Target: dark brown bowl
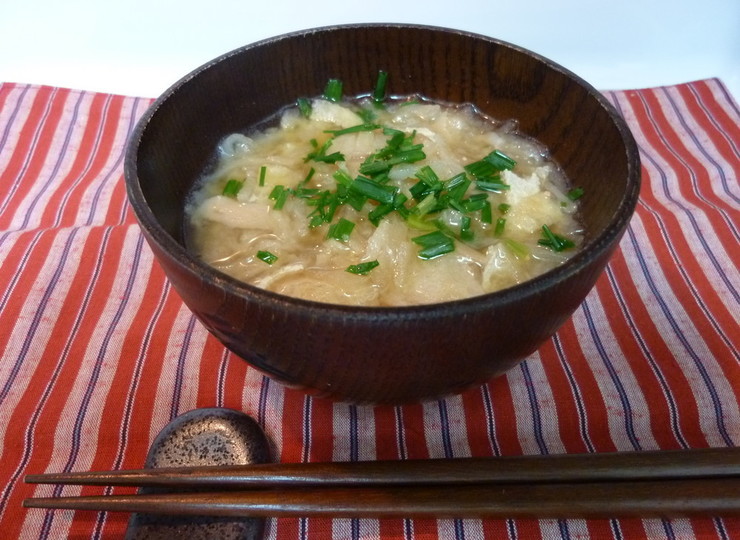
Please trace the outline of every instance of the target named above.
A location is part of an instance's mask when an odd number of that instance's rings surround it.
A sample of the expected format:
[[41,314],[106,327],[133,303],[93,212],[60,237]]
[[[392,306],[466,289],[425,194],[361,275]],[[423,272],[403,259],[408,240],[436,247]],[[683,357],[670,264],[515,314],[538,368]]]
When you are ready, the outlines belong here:
[[[354,402],[391,403],[413,402],[454,393],[505,372],[535,350],[564,323],[589,292],[621,238],[636,205],[640,182],[640,163],[636,145],[625,122],[595,89],[567,70],[538,55],[496,39],[448,29],[390,24],[369,24],[314,29],[270,39],[230,52],[190,73],[161,96],[142,119],[131,139],[124,166],[129,199],[151,248],[171,282],[191,310],[225,346],[269,376],[311,393]],[[585,188],[581,215],[588,235],[584,249],[564,265],[527,283],[493,294],[441,304],[392,308],[362,308],[316,303],[274,294],[232,279],[199,261],[183,245],[183,206],[188,190],[204,169],[220,139],[230,132],[242,131],[300,97],[319,95],[329,77],[342,79],[347,95],[368,92],[381,69],[390,73],[390,91],[398,95],[419,93],[437,101],[471,102],[496,119],[518,119],[521,131],[546,144],[574,184]]]

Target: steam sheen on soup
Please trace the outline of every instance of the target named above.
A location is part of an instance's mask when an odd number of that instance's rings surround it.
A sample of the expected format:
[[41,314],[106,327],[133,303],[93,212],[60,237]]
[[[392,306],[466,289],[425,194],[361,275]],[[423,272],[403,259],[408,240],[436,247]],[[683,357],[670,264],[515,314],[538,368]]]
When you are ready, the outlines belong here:
[[469,105],[454,106],[416,98],[383,101],[371,97],[343,101],[336,96],[302,100],[281,112],[274,126],[251,133],[230,135],[219,144],[214,168],[196,185],[187,210],[189,245],[204,261],[234,278],[277,293],[327,303],[373,306],[403,306],[450,301],[496,291],[524,282],[563,263],[578,251],[583,232],[577,219],[579,190],[572,187],[542,145],[517,133],[515,124],[493,120]]

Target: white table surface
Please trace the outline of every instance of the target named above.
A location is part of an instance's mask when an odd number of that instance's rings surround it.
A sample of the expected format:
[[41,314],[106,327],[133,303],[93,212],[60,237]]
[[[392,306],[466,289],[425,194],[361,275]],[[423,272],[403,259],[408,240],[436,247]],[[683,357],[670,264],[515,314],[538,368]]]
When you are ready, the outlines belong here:
[[293,0],[217,0],[196,2],[191,0],[107,0],[1,0],[0,5],[0,81],[36,83],[139,96],[155,97],[186,73],[214,57],[245,44],[287,32],[319,26],[363,22],[399,22],[445,26],[489,35],[520,45],[548,57],[582,76],[600,90],[623,89],[675,84],[703,78],[720,77],[738,101],[740,97],[740,1],[736,0],[615,0],[608,3],[595,0],[471,0],[411,2],[380,0],[359,3],[347,1],[297,2]]

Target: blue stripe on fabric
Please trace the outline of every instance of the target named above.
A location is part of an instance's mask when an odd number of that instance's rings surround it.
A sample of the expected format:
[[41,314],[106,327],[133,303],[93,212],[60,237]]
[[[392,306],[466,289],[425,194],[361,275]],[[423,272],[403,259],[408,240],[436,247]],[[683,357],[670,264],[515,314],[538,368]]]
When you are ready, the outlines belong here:
[[[62,350],[59,366],[60,371],[63,364],[69,356],[69,352],[78,334],[83,319],[91,300],[94,287],[87,287],[82,303],[74,322],[69,336]],[[101,245],[99,256],[92,274],[90,282],[94,283],[100,274],[104,258],[102,255],[109,235],[107,230]],[[45,516],[39,538],[44,539],[48,538],[50,528],[53,515],[52,511],[47,513]],[[58,376],[55,370],[55,375],[50,381],[48,388],[51,389],[55,380]],[[42,407],[39,406],[39,413]]]
[[613,271],[608,265],[606,269],[606,274],[619,305],[622,313],[630,329],[632,335],[638,344],[660,385],[663,394],[669,409],[671,428],[676,439],[682,448],[687,448],[688,445],[683,435],[678,419],[677,406],[664,375],[644,341],[638,327],[635,323],[627,307],[627,303],[623,297],[617,284]]
[[195,315],[191,314],[189,318],[186,330],[184,334],[183,342],[179,353],[176,367],[175,376],[170,412],[170,421],[174,420],[180,413],[180,403],[185,376],[185,367],[193,331],[195,327],[196,321]]
[[533,427],[533,431],[540,453],[545,455],[549,453],[546,442],[544,438],[542,427],[542,421],[537,401],[536,390],[526,361],[520,364],[520,369],[523,375],[524,379],[532,416]]
[[501,451],[495,433],[495,420],[492,401],[490,393],[489,385],[486,384],[481,387],[482,396],[486,420],[486,428],[489,441],[494,456],[501,456]]
[[516,528],[516,522],[512,519],[507,519],[506,524],[509,538],[513,540],[517,540],[518,536]]
[[[12,370],[4,386],[0,402],[6,397],[15,380],[21,367],[25,360],[33,340],[42,320],[50,299],[57,286],[72,247],[77,231],[72,229],[66,241],[56,268],[45,290],[37,309],[34,314],[32,321]],[[57,378],[66,357],[61,356],[45,388],[40,401],[32,416],[30,424],[26,429],[24,439],[24,448],[19,465],[14,472],[8,485],[4,487],[0,499],[0,515],[4,512],[11,489],[16,483],[21,473],[25,468],[30,458],[31,450],[33,446],[33,428],[37,422],[44,404],[48,398],[54,383]]]
[[562,348],[562,344],[557,334],[553,335],[553,341],[559,361],[568,381],[577,411],[580,435],[588,451],[592,453],[596,450],[588,434],[587,426],[588,422],[586,410],[578,384],[568,363],[565,358],[565,354]]
[[[21,352],[17,358],[0,393],[0,404],[1,406],[14,384],[30,345],[31,339],[31,333],[29,332],[24,340]],[[30,258],[41,238],[44,233],[39,230],[34,236],[29,246],[26,250],[22,258],[19,268],[23,268],[27,265]],[[22,274],[20,271],[14,274],[7,290],[0,301],[0,310],[4,309]],[[34,319],[41,316],[42,309],[37,309],[34,315]],[[39,326],[37,322],[32,324]],[[61,271],[58,268],[57,272]]]
[[446,458],[450,458],[454,457],[449,426],[449,421],[446,401],[442,399],[443,400],[438,400],[438,408],[440,419],[440,433],[442,440],[444,454]]
[[[350,446],[350,461],[358,461],[359,457],[359,432],[358,409],[356,405],[349,405],[348,408],[350,424],[349,428]],[[350,521],[350,526],[351,538],[358,540],[360,537],[360,522],[358,518],[352,518]]]
[[[20,229],[25,229],[28,225],[31,219],[35,207],[42,199],[47,190],[53,185],[62,163],[67,153],[72,134],[75,130],[80,107],[84,93],[79,93],[73,109],[73,114],[68,126],[62,146],[52,170],[44,184],[40,188],[31,202],[21,225]],[[96,147],[99,143],[100,137],[100,132],[96,137]],[[51,228],[57,228],[59,224],[58,219]],[[69,196],[68,192],[64,196]]]
[[[737,141],[728,135],[724,129],[720,126],[712,112],[708,108],[702,97],[698,92],[694,85],[688,85],[687,87],[689,91],[694,97],[710,123],[715,127],[718,135],[722,136],[725,141],[731,146],[736,155],[740,155],[740,150]],[[740,116],[740,111],[735,105],[734,99],[730,97],[725,88],[720,85],[720,91],[723,93],[726,100],[726,104],[732,109],[736,116]]]
[[[54,99],[59,89],[53,89],[48,99],[38,125],[34,133],[30,147],[31,151],[27,153],[21,168],[13,182],[11,189],[2,205],[0,208],[0,214],[4,213],[8,207],[21,183],[19,180],[23,177],[26,172],[34,154],[33,150],[37,147],[41,132],[42,132],[51,110]],[[2,242],[9,232],[9,230],[0,240]],[[10,129],[10,122],[6,129]]]
[[397,439],[397,448],[400,459],[404,460],[408,458],[407,444],[406,443],[402,409],[399,405],[394,408]]
[[[660,308],[676,336],[693,361],[710,395],[714,407],[717,426],[720,434],[727,446],[734,445],[724,425],[723,410],[717,391],[701,361],[668,308],[649,272],[648,267],[632,228],[627,228],[627,235],[633,247],[644,277]],[[664,192],[668,198],[675,203],[668,188],[666,175],[657,162],[646,149],[640,148],[641,157],[651,163],[660,176]],[[697,295],[676,256],[670,242],[666,242],[678,269],[695,297]],[[647,112],[647,117],[659,133],[649,108],[642,97],[640,98]],[[687,215],[695,229],[697,224],[689,211],[676,203]],[[659,224],[662,233],[665,238],[665,231],[657,213],[649,209]],[[709,251],[701,231],[695,230],[704,248]],[[621,107],[618,99],[612,99],[614,105],[621,111]],[[701,300],[697,298],[698,305],[707,313],[706,308]],[[716,324],[710,315],[709,320],[712,325]],[[716,261],[711,254],[710,257],[716,267]],[[660,134],[662,142],[667,145]],[[717,333],[724,338],[722,332]]]
[[216,407],[224,407],[224,390],[228,365],[229,354],[228,349],[224,348],[221,357],[217,374],[216,403]]
[[[94,390],[104,362],[107,351],[115,329],[122,318],[132,289],[135,281],[138,267],[140,263],[143,240],[143,236],[139,235],[135,252],[123,296],[103,339],[84,394],[72,431],[72,444],[67,462],[63,469],[64,473],[70,471],[77,459],[82,441],[82,427],[87,414]],[[59,496],[64,486],[54,486],[53,496]],[[104,245],[106,245],[111,229],[107,228]],[[103,257],[105,250],[101,249],[100,256]]]
[[712,519],[715,526],[715,529],[719,535],[723,540],[729,540],[729,534],[724,523],[723,518],[716,517]]
[[625,431],[631,444],[636,451],[642,449],[634,430],[633,418],[633,412],[625,389],[606,351],[598,333],[598,329],[590,311],[588,297],[581,305],[592,340],[602,361],[608,372],[614,386],[617,391],[624,414]]
[[266,376],[262,375],[262,383],[260,388],[260,392],[258,404],[258,421],[260,425],[264,427],[266,425],[267,407],[268,398],[270,387],[270,379]]
[[[675,101],[665,87],[662,91],[669,103],[682,128],[682,132],[688,135],[708,163],[710,163],[717,172],[720,178],[725,193],[737,203],[740,203],[740,199],[730,191],[726,175],[722,168],[700,142],[694,131],[690,128],[683,115],[680,111]],[[706,203],[714,208],[723,215],[723,217],[728,224],[734,231],[736,239],[738,235],[731,220],[726,216],[724,211],[708,201],[702,196],[699,190],[695,190],[696,194]],[[672,152],[687,168],[690,172],[692,179],[696,180],[692,169],[684,162],[676,152]]]
[[[123,450],[127,447],[128,437],[128,431],[131,420],[134,398],[141,377],[147,350],[157,322],[164,308],[169,287],[169,283],[165,283],[165,287],[163,289],[155,311],[148,324],[136,362],[125,404],[121,427],[119,431],[120,440],[119,447],[113,466],[114,470],[121,469],[124,457]],[[105,512],[99,512],[97,515],[96,525],[93,531],[92,538],[96,539],[101,538],[104,524],[107,516]],[[106,486],[103,492],[104,495],[111,495],[113,491],[113,486]]]
[[613,536],[615,540],[622,540],[624,537],[620,525],[619,521],[613,518],[610,522],[610,527],[612,531]]
[[[673,98],[667,90],[663,88],[663,93],[670,104],[681,125],[683,133],[687,134],[694,144],[698,147],[699,151],[704,157],[716,170],[721,180],[721,183],[728,197],[732,198],[736,203],[740,203],[740,200],[730,191],[726,176],[722,168],[707,151],[701,143],[695,133],[689,126]],[[722,214],[724,219],[735,234],[736,239],[738,235],[733,222],[725,214],[723,210],[704,198],[699,190],[695,188],[695,193],[703,201]],[[673,153],[689,171],[690,175],[694,181],[692,184],[696,187],[695,176],[692,168],[688,166],[678,153],[669,147]]]
[[143,236],[139,234],[137,241],[128,277],[121,300],[107,329],[99,349],[95,363],[74,425],[72,437],[74,443],[70,457],[64,469],[65,472],[69,471],[76,460],[78,455],[82,436],[82,426],[88,410],[96,384],[106,357],[110,343],[115,333],[115,330],[123,317],[135,282],[141,260],[143,244]]
[[[740,302],[740,295],[731,282],[708,244],[696,219],[691,211],[672,195],[668,185],[667,176],[649,152],[641,148],[641,154],[648,159],[659,172],[664,195],[681,210],[690,223],[696,238],[701,246],[709,261],[737,302]],[[667,150],[688,170],[692,180],[692,186],[696,181],[692,170],[667,142],[653,116],[652,112],[641,95],[641,100],[646,111],[646,115]],[[666,242],[679,270],[689,286],[695,299],[705,313],[709,314],[701,299],[696,293],[684,271],[669,242]]]
[[715,413],[717,426],[720,434],[727,446],[734,446],[734,445],[724,425],[722,405],[717,392],[705,368],[670,311],[665,301],[660,294],[655,283],[650,274],[643,256],[639,249],[637,240],[633,231],[628,228],[627,233],[629,239],[633,246],[638,259],[639,264],[646,281],[660,308],[676,336],[681,343],[692,360],[704,383],[710,395],[713,405]]
[[[308,394],[304,398],[303,432],[303,440],[302,461],[307,463],[310,459],[310,454],[312,441],[311,436],[312,399]],[[299,537],[303,539],[308,537],[308,519],[304,517],[305,518],[299,518]]]
[[[454,454],[450,431],[449,418],[446,400],[442,399],[438,401],[438,408],[440,419],[440,432],[442,440],[444,454],[446,458],[453,458]],[[456,518],[453,523],[455,533],[455,537],[459,540],[464,540],[465,536],[465,533],[462,520]]]
[[311,396],[307,395],[304,398],[303,433],[303,437],[302,462],[308,462],[310,458],[311,444],[311,424],[312,402]]
[[26,85],[22,87],[14,108],[9,117],[2,135],[0,139],[0,150],[5,148],[6,143],[15,121],[21,108],[21,106],[30,88],[30,85]]

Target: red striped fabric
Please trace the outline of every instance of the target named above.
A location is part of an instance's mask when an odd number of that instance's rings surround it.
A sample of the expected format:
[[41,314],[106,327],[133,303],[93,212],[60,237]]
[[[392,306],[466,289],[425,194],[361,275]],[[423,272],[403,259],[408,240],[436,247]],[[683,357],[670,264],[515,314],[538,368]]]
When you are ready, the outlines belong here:
[[[95,492],[92,488],[32,487],[21,482],[27,472],[140,467],[156,433],[175,417],[192,408],[218,406],[247,411],[265,428],[281,461],[328,461],[590,452],[735,446],[740,442],[740,328],[740,275],[737,256],[740,239],[740,110],[720,81],[712,79],[669,87],[605,93],[631,126],[642,153],[644,184],[636,214],[615,256],[587,299],[551,341],[506,375],[446,400],[401,407],[360,407],[312,398],[267,379],[228,352],[204,330],[170,287],[143,240],[126,200],[121,169],[126,138],[151,100],[49,87],[7,83],[0,85],[0,418],[0,529],[4,538],[122,538],[127,515],[21,509],[24,497]],[[269,539],[318,538],[507,538],[514,539],[733,538],[740,530],[740,519],[690,519],[536,520],[282,519],[269,521]]]

